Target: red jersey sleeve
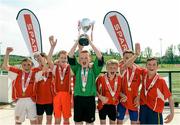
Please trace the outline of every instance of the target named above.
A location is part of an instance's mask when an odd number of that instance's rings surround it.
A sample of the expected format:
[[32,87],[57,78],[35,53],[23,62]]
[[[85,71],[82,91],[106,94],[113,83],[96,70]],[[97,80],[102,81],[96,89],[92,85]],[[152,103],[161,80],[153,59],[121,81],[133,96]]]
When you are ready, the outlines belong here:
[[37,67],[33,68],[32,67],[32,71],[36,73],[37,72],[43,70],[41,68]]
[[22,70],[14,66],[10,66],[9,69],[9,71],[13,72],[17,74],[20,74],[18,73],[22,72]]
[[162,92],[164,96],[164,98],[165,100],[171,96],[172,95],[164,79],[162,79],[162,90],[163,88]]
[[103,76],[99,76],[96,81],[96,86],[98,94],[100,92],[100,88],[101,78]]

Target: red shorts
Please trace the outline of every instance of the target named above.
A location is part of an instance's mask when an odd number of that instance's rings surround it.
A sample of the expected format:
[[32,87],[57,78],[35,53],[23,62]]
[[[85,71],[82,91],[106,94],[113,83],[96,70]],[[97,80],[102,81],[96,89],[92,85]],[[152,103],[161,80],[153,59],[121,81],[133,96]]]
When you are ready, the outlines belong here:
[[69,93],[67,92],[58,92],[58,93],[54,98],[53,102],[54,108],[54,117],[57,118],[61,118],[61,115],[63,115],[63,118],[66,119],[70,118],[71,116],[71,97]]

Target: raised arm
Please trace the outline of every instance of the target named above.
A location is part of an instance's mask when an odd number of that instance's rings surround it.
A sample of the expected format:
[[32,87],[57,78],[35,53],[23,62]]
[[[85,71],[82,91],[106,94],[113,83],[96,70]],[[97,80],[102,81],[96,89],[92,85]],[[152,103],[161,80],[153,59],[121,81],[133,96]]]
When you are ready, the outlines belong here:
[[138,43],[136,43],[135,46],[135,54],[129,59],[128,59],[126,63],[124,63],[121,70],[123,70],[127,68],[128,67],[133,64],[136,59],[140,54],[140,50],[141,52],[140,48],[140,44]]
[[69,53],[68,54],[69,57],[72,58],[74,57],[74,54],[76,49],[78,45],[78,39],[74,44]]
[[50,50],[48,54],[48,56],[52,57],[54,49],[57,43],[57,39],[55,40],[53,35],[49,37],[49,41],[51,46]]
[[55,41],[54,36],[50,36],[49,39],[50,44],[51,46],[50,50],[48,54],[47,61],[50,67],[51,67],[52,69],[53,65],[52,57],[54,49],[57,43],[57,38]]
[[78,46],[78,54],[80,54],[84,47],[85,46],[81,46],[79,43]]
[[102,60],[102,54],[101,53],[95,46],[92,42],[92,41],[89,40],[89,43],[92,48],[94,51],[96,55],[99,60]]
[[[48,65],[46,65],[46,63],[43,58],[39,53],[36,53],[34,56],[37,59],[40,65],[39,66],[42,68],[42,70],[44,72],[48,70]],[[42,66],[42,67],[41,66]]]
[[11,47],[7,47],[6,52],[2,66],[3,69],[5,70],[9,70],[9,55],[13,50],[13,48]]

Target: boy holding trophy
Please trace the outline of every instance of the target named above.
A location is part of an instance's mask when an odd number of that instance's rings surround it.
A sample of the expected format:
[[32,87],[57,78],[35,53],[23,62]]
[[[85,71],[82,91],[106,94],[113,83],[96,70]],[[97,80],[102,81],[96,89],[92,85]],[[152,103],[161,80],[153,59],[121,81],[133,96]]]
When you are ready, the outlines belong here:
[[[95,102],[96,90],[96,85],[95,81],[97,77],[101,71],[102,67],[103,67],[104,61],[103,57],[100,51],[97,49],[87,35],[87,37],[89,44],[92,48],[97,56],[93,64],[90,65],[90,61],[91,61],[89,52],[85,50],[82,50],[82,46],[80,45],[79,44],[79,40],[81,39],[81,36],[80,36],[71,49],[68,55],[68,61],[72,70],[75,75],[74,97],[74,118],[75,124],[83,124],[83,120],[84,121],[87,123],[93,123],[95,120],[95,114],[96,106]],[[74,55],[76,49],[78,45],[79,45],[79,62],[78,63]]]

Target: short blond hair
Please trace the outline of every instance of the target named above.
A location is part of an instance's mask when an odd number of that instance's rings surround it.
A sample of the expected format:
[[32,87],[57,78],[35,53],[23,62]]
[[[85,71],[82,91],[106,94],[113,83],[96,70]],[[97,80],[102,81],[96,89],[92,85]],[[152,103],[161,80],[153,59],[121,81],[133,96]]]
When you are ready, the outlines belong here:
[[84,54],[88,54],[91,59],[91,56],[89,52],[87,51],[89,50],[83,50],[81,51],[80,51],[79,55]]
[[80,53],[88,53],[89,54],[88,50],[84,50],[80,51]]
[[111,59],[106,62],[106,66],[108,66],[112,64],[114,64],[118,65],[119,63],[119,61],[115,59]]

